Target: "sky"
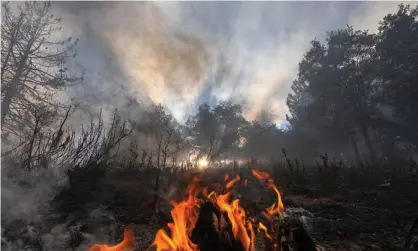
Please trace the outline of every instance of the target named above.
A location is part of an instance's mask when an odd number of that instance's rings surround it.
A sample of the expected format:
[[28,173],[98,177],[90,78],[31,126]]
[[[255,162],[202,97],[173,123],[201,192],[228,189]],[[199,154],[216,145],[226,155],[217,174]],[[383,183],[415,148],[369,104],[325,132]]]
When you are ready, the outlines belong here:
[[[173,2],[53,2],[52,9],[62,19],[63,33],[79,39],[78,54],[72,63],[72,70],[82,69],[86,71],[84,83],[76,88],[69,90],[68,95],[71,99],[81,101],[89,107],[103,107],[110,109],[123,107],[134,100],[143,108],[152,103],[161,103],[178,121],[183,122],[204,102],[214,105],[223,100],[231,100],[242,105],[244,116],[249,120],[266,118],[281,126],[284,122],[287,111],[286,100],[292,81],[296,78],[298,64],[313,39],[324,40],[327,31],[343,28],[349,23],[356,29],[368,29],[372,32],[376,32],[378,23],[386,14],[395,12],[399,2]],[[128,116],[139,116],[139,111],[131,109]]]

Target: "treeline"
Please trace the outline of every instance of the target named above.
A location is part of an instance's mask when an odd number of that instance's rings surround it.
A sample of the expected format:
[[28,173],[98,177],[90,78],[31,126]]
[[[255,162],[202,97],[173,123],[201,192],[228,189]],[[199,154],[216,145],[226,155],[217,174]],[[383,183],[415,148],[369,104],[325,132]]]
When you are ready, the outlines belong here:
[[401,4],[396,14],[387,14],[379,24],[378,33],[373,35],[367,31],[356,30],[351,25],[344,29],[328,32],[325,43],[315,40],[311,42],[311,48],[307,51],[299,65],[298,75],[292,86],[293,93],[289,94],[287,101],[291,114],[290,122],[294,134],[302,134],[304,138],[323,143],[338,149],[339,146],[350,145],[358,161],[361,161],[359,145],[365,146],[372,161],[379,157],[390,157],[401,148],[415,153],[418,142],[418,26],[418,7],[412,8],[408,5]]
[[288,153],[310,159],[326,152],[331,156],[348,159],[354,157],[358,162],[373,161],[403,156],[416,152],[418,141],[418,30],[418,7],[400,5],[397,13],[386,15],[379,24],[379,32],[373,35],[367,31],[358,31],[349,25],[344,29],[329,32],[324,43],[314,40],[300,63],[298,74],[287,100],[290,114],[287,118],[291,127],[286,131],[281,130],[273,123],[262,121],[248,121],[244,118],[241,106],[228,101],[220,102],[215,108],[203,103],[197,113],[189,117],[185,124],[180,124],[160,105],[150,106],[138,121],[123,121],[116,111],[108,127],[101,118],[91,118],[91,123],[80,130],[67,129],[73,107],[60,104],[53,96],[66,87],[78,84],[84,79],[81,72],[72,77],[69,68],[71,58],[76,56],[76,43],[72,38],[56,39],[61,29],[58,23],[62,20],[53,16],[49,2],[27,2],[11,8],[7,3],[3,5],[2,34],[2,122],[2,153],[2,158],[29,169],[48,166],[85,166],[100,162],[110,162],[121,167],[145,168],[149,167],[170,168],[190,165],[192,159],[203,157],[213,161],[222,160],[248,160],[252,158],[266,161],[275,161],[282,157],[282,148],[286,148]]

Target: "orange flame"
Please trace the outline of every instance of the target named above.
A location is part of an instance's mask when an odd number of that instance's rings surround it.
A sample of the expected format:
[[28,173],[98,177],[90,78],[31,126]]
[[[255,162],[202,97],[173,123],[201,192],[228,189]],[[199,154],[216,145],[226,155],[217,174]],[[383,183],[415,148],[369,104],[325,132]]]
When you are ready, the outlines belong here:
[[234,184],[240,180],[240,176],[238,174],[237,176],[226,184],[226,187],[227,189],[231,188]]
[[258,179],[259,180],[261,180],[269,178],[271,176],[268,173],[264,172],[254,169],[252,171],[252,175]]
[[235,239],[240,241],[243,246],[245,250],[250,250],[250,237],[247,232],[245,227],[246,217],[245,210],[239,206],[239,200],[237,199],[228,204],[228,201],[231,194],[230,192],[226,193],[227,194],[217,196],[213,194],[214,198],[213,199],[218,206],[221,210],[226,212],[231,223],[232,227],[232,232]]
[[277,198],[277,205],[276,202],[272,204],[269,208],[267,208],[265,213],[262,214],[268,219],[271,220],[271,217],[276,214],[281,215],[282,215],[283,211],[284,211],[284,207],[281,196],[280,192],[278,189],[275,185],[273,180],[271,179],[269,174],[265,172],[260,171],[253,169],[252,171],[252,175],[258,179],[261,180],[267,180],[267,187],[272,189],[275,191]]
[[260,222],[259,221],[258,230],[259,231],[263,231],[265,235],[265,237],[271,240],[272,240],[272,238],[270,234],[269,234],[266,226]]
[[173,219],[173,223],[168,224],[171,233],[170,237],[162,228],[157,232],[156,236],[152,245],[155,246],[157,251],[174,250],[178,250],[181,246],[181,250],[188,251],[198,250],[197,245],[192,242],[189,237],[196,223],[198,216],[199,201],[197,197],[200,191],[197,183],[199,179],[195,177],[192,182],[195,182],[187,187],[188,199],[178,203],[174,201],[172,203],[174,207],[171,212],[171,215]]
[[[152,245],[155,246],[157,251],[179,250],[190,251],[196,251],[200,249],[189,238],[190,233],[196,223],[198,215],[197,210],[192,210],[197,208],[199,201],[197,197],[196,187],[193,185],[188,188],[189,194],[188,199],[175,205],[171,212],[174,223],[169,223],[169,227],[171,231],[171,236],[168,236],[164,230],[159,230]],[[235,239],[241,242],[245,251],[255,251],[255,236],[251,222],[250,223],[246,217],[245,210],[239,206],[239,200],[237,199],[230,202],[231,192],[218,195],[216,191],[213,191],[206,197],[216,204],[222,211],[226,212],[232,227],[232,233]],[[227,182],[226,187],[228,189],[232,187],[240,178],[238,174],[233,180]],[[229,175],[225,175],[224,181],[228,181]],[[203,190],[207,195],[207,190],[203,189]],[[194,188],[196,192],[192,192]]]
[[226,183],[229,178],[229,174],[227,172],[224,177],[224,182]]
[[[199,247],[191,241],[189,237],[197,221],[201,200],[197,199],[200,192],[204,197],[217,205],[222,211],[226,213],[231,224],[233,237],[241,243],[245,251],[255,251],[255,237],[253,224],[253,220],[246,216],[246,212],[239,204],[239,199],[230,201],[231,191],[221,194],[219,193],[220,189],[219,183],[214,185],[214,190],[208,194],[207,188],[201,189],[198,184],[199,179],[194,176],[192,185],[189,185],[186,191],[187,195],[182,202],[171,201],[174,207],[171,211],[173,222],[168,224],[170,231],[170,235],[163,229],[159,229],[151,246],[155,246],[157,251],[198,251]],[[273,203],[263,214],[268,218],[276,214],[281,215],[284,209],[280,193],[269,174],[262,171],[252,170],[253,176],[260,180],[267,180],[267,187],[272,189],[276,192],[277,198],[277,203]],[[135,246],[135,240],[133,236],[133,230],[128,228],[125,232],[123,241],[118,245],[111,247],[104,245],[94,245],[88,251],[123,251],[128,248]],[[227,183],[229,176],[227,173],[224,178],[227,189],[231,188],[236,182],[240,180],[240,176],[238,175]],[[258,231],[263,231],[267,239],[272,239],[267,230],[267,227],[260,223],[258,225]],[[244,183],[247,184],[247,179]]]
[[248,222],[247,224],[247,228],[250,232],[250,241],[251,245],[250,249],[251,251],[255,251],[256,250],[255,247],[255,234],[253,228],[253,226],[251,222]]
[[136,244],[134,235],[134,231],[132,227],[127,227],[124,232],[124,237],[123,241],[116,245],[111,247],[105,244],[95,244],[87,251],[127,251],[132,249],[135,248],[135,244]]

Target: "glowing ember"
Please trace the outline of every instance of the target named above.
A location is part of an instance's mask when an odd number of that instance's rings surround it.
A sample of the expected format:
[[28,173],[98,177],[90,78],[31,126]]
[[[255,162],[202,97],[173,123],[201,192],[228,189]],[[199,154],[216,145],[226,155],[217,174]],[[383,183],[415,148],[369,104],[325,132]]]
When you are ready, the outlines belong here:
[[127,251],[131,250],[135,248],[135,240],[133,228],[129,227],[125,229],[124,233],[124,237],[123,241],[118,244],[114,246],[109,246],[105,244],[95,244],[87,251]]

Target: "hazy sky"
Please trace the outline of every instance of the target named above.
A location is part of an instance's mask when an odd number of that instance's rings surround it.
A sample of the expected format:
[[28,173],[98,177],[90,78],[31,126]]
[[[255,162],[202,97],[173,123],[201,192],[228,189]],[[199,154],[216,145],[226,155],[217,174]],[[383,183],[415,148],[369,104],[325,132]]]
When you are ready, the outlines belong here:
[[78,56],[75,63],[86,70],[87,75],[84,84],[71,94],[73,98],[81,99],[94,106],[120,107],[127,102],[127,97],[133,97],[143,104],[162,103],[178,120],[183,121],[204,101],[214,105],[221,100],[231,99],[242,104],[246,118],[251,120],[268,113],[278,124],[284,120],[287,111],[286,100],[292,81],[296,76],[298,64],[313,38],[324,39],[326,31],[339,28],[344,28],[346,24],[351,24],[358,29],[368,29],[375,32],[379,21],[388,13],[396,11],[399,2],[53,2],[53,8],[63,20],[64,31],[74,37],[80,39]]

